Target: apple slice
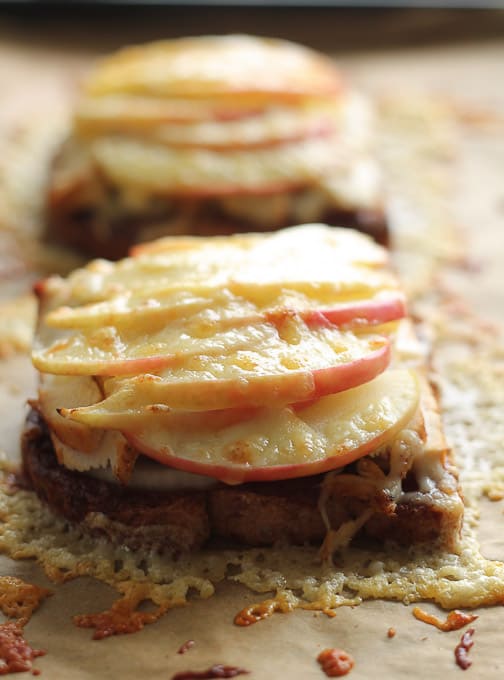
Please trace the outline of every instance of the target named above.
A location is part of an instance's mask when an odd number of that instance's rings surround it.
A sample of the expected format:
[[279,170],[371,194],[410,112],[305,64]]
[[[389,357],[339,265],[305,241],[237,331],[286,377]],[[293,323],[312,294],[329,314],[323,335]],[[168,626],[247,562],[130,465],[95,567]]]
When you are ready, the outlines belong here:
[[[66,290],[67,304],[72,306],[106,300],[125,293],[141,292],[146,296],[165,291],[197,288],[206,289],[225,286],[234,282],[243,288],[258,281],[280,290],[283,285],[315,292],[322,284],[339,298],[386,288],[397,288],[397,281],[383,269],[389,261],[386,251],[364,235],[347,230],[312,224],[290,228],[273,234],[250,234],[219,238],[186,238],[170,237],[136,247],[132,257],[113,263],[98,259],[71,274],[65,281],[52,277],[48,280],[54,289],[57,279]],[[49,284],[42,283],[39,293]]]
[[[126,430],[131,431],[142,430],[158,424],[161,418],[164,427],[179,429],[186,427],[190,429],[207,427],[211,423],[212,427],[218,429],[225,428],[253,417],[261,411],[261,407],[242,407],[213,410],[190,411],[186,410],[174,409],[163,404],[146,405],[137,407],[133,405],[125,411],[112,412],[106,410],[110,404],[112,409],[115,402],[112,398],[104,407],[100,404],[94,409],[84,412],[74,412],[70,409],[61,409],[64,416],[73,422],[93,420],[97,422],[103,422],[104,430],[114,432]],[[120,394],[120,398],[124,399],[124,394]]]
[[300,311],[300,316],[310,325],[314,325],[314,315],[320,315],[331,323],[339,327],[351,329],[358,328],[365,329],[370,326],[380,325],[402,319],[406,314],[406,304],[404,296],[399,293],[379,294],[371,299],[354,301],[330,307]]
[[180,38],[176,40],[158,41],[146,45],[125,48],[104,59],[86,83],[86,93],[96,96],[125,93],[172,98],[212,99],[230,102],[299,100],[310,97],[334,97],[342,91],[344,84],[341,74],[332,60],[305,47],[283,40],[239,35]]
[[256,416],[224,428],[212,426],[211,422],[204,427],[166,426],[161,418],[146,428],[124,434],[134,447],[161,463],[177,469],[213,477],[232,484],[254,481],[265,481],[314,475],[344,466],[390,442],[412,419],[419,405],[419,384],[414,372],[406,370],[387,371],[368,383],[338,394],[324,397],[313,404],[302,408],[264,409]]
[[104,133],[142,133],[160,125],[172,124],[177,125],[191,123],[213,121],[232,121],[254,117],[262,113],[264,106],[243,104],[236,100],[232,103],[218,102],[214,100],[199,100],[197,107],[191,99],[167,99],[152,97],[142,97],[123,94],[114,94],[100,97],[85,97],[79,102],[74,118],[74,125],[78,135],[86,137]]
[[[329,261],[338,262],[343,261],[354,264],[372,267],[381,267],[388,264],[389,258],[387,251],[381,246],[377,244],[368,236],[356,231],[343,228],[333,227],[318,223],[311,223],[296,226],[268,234],[262,234],[249,249],[256,261],[280,262],[286,258],[296,259],[301,267],[304,260],[316,259],[324,262]],[[228,239],[231,244],[236,240],[240,241],[244,236],[237,235]],[[167,236],[161,243],[169,239]],[[251,234],[244,237],[251,238]]]
[[158,406],[190,411],[202,411],[238,408],[273,407],[310,400],[351,388],[369,381],[385,370],[390,360],[390,343],[387,338],[374,337],[358,339],[356,344],[347,344],[338,359],[334,356],[330,365],[318,364],[314,360],[317,350],[307,357],[295,351],[289,357],[284,354],[279,361],[266,357],[259,359],[251,353],[243,352],[233,357],[196,357],[185,369],[164,371],[160,376],[142,375],[131,378],[115,378],[105,381],[104,388],[107,398],[100,403],[87,407],[61,410],[61,415],[93,427],[120,429],[128,419],[142,419],[149,408]]
[[[228,149],[266,148],[285,143],[290,143],[311,137],[331,135],[338,126],[339,111],[336,106],[284,107],[267,107],[255,115],[246,115],[238,110],[234,118],[216,119],[213,110],[208,110],[208,115],[213,117],[182,121],[160,119],[154,123],[156,111],[158,116],[176,114],[178,107],[165,105],[164,109],[158,100],[158,110],[151,101],[150,108],[143,103],[142,108],[132,100],[132,110],[126,115],[117,107],[125,104],[129,98],[106,98],[109,110],[105,107],[103,100],[97,108],[97,101],[88,99],[84,109],[81,103],[77,123],[77,129],[82,137],[102,136],[123,131],[132,133],[138,138],[152,140],[171,147],[185,148]],[[151,115],[151,125],[146,120],[138,117],[138,108]],[[115,107],[119,115],[115,118],[110,117],[110,109]]]
[[94,379],[88,376],[82,376],[72,377],[41,374],[38,395],[38,406],[43,417],[52,432],[62,443],[87,454],[95,451],[99,445],[104,434],[102,430],[90,428],[75,421],[71,421],[61,416],[58,411],[64,407],[68,408],[91,405],[102,400],[102,393]]
[[280,308],[290,308],[295,310],[329,308],[342,303],[374,298],[380,295],[400,297],[395,278],[385,272],[378,271],[364,272],[362,268],[341,266],[337,274],[328,279],[320,270],[318,278],[309,279],[308,272],[285,272],[286,281],[282,282],[280,270],[279,277],[262,275],[253,280],[253,272],[244,271],[241,276],[223,271],[204,283],[188,280],[171,281],[168,276],[159,279],[143,276],[143,287],[141,273],[131,270],[129,283],[103,282],[99,298],[93,291],[94,283],[80,285],[74,293],[71,287],[74,282],[69,282],[66,298],[61,305],[48,304],[44,324],[56,328],[69,328],[90,327],[128,322],[128,316],[133,321],[135,316],[152,319],[166,313],[167,319],[176,318],[205,308],[231,306],[230,312],[240,316],[237,309],[242,305],[247,313],[252,310],[251,304],[261,310]]
[[231,244],[233,248],[244,250],[250,249],[261,240],[271,235],[252,231],[251,233],[238,233],[224,236],[220,235],[216,235],[211,237],[186,235],[176,236],[165,236],[155,240],[136,244],[131,247],[129,251],[130,257],[134,258],[146,255],[154,255],[174,253],[180,253],[184,251],[206,249],[209,245],[216,248],[227,247]]
[[271,301],[261,300],[266,305],[258,305],[244,296],[236,296],[228,289],[211,290],[194,293],[187,291],[159,291],[154,298],[139,291],[133,294],[121,294],[108,301],[75,307],[61,306],[46,315],[44,323],[53,328],[83,330],[88,333],[90,329],[111,325],[123,327],[134,326],[140,327],[151,326],[162,319],[164,323],[170,323],[183,317],[187,318],[206,309],[211,309],[215,324],[228,324],[233,320],[240,324],[264,322],[284,313],[297,313],[308,325],[315,325],[319,316],[336,325],[351,328],[355,326],[363,327],[385,323],[403,318],[406,312],[404,295],[397,291],[383,291],[366,299],[343,302],[336,300],[330,305],[320,297],[303,295],[286,289],[279,295],[273,295]]
[[218,289],[211,289],[194,291],[166,289],[155,291],[138,291],[120,293],[105,301],[93,302],[74,307],[61,306],[48,313],[44,320],[48,327],[63,329],[82,329],[86,330],[106,326],[149,324],[161,318],[167,323],[179,318],[189,316],[209,308],[222,308],[230,300],[231,292]]
[[160,322],[157,326],[119,329],[111,326],[96,329],[87,334],[77,333],[57,340],[44,347],[34,349],[31,357],[36,368],[47,373],[70,375],[101,375],[108,376],[137,375],[168,370],[176,381],[185,381],[190,374],[205,373],[215,379],[223,378],[223,370],[247,380],[254,375],[284,373],[292,370],[326,368],[364,356],[385,342],[375,337],[357,337],[349,331],[344,331],[331,324],[321,315],[313,315],[313,325],[308,325],[295,313],[289,311],[270,316],[269,320],[256,323],[232,319],[228,323],[214,324],[211,311],[168,324]]
[[106,136],[92,139],[89,146],[92,160],[107,179],[119,187],[138,189],[161,195],[210,197],[240,194],[257,195],[269,195],[313,185],[317,180],[348,162],[335,134],[324,137],[313,137],[275,147],[241,150],[180,149],[163,146],[149,141],[122,137]]
[[217,122],[213,121],[200,122],[193,124],[179,124],[161,125],[146,131],[143,138],[153,139],[167,146],[181,148],[199,148],[213,150],[230,150],[266,148],[297,142],[310,138],[332,136],[337,127],[338,110],[313,106],[309,108],[266,108],[261,115],[243,119]]
[[[65,288],[66,304],[73,307],[83,304],[102,302],[126,295],[141,295],[148,299],[175,294],[211,295],[223,289],[253,300],[258,304],[267,304],[274,295],[281,295],[287,290],[319,298],[321,303],[370,296],[384,289],[397,289],[397,279],[389,272],[377,267],[372,268],[335,257],[305,257],[296,268],[291,260],[244,257],[233,249],[225,248],[213,251],[211,247],[203,253],[164,254],[126,259],[114,265],[103,261],[96,261],[74,273],[64,281],[60,279],[60,287]],[[58,277],[51,277],[53,285]],[[41,283],[40,290],[45,288]]]

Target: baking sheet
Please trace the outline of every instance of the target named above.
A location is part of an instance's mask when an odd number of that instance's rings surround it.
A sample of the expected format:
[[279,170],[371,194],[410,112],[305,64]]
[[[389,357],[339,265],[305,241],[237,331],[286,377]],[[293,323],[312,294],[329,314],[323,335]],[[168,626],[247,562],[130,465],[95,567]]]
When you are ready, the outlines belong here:
[[[173,611],[135,635],[113,637],[101,642],[91,641],[91,631],[74,627],[71,616],[105,610],[117,597],[111,588],[86,578],[56,586],[50,584],[34,564],[0,558],[0,573],[15,575],[53,590],[53,596],[45,601],[26,628],[26,637],[33,646],[48,650],[48,654],[34,663],[47,678],[170,678],[177,670],[202,670],[218,662],[250,669],[252,678],[324,678],[315,658],[324,647],[342,647],[356,659],[351,678],[369,678],[381,672],[389,678],[455,677],[462,672],[455,664],[453,652],[462,632],[443,633],[413,618],[410,606],[389,602],[366,602],[356,608],[341,607],[333,619],[319,613],[301,611],[276,615],[249,628],[238,628],[231,623],[238,610],[263,598],[232,583],[219,587],[216,596]],[[501,180],[504,163],[504,92],[499,92],[500,64],[504,63],[504,46],[493,46],[357,55],[345,57],[344,64],[358,82],[385,98],[401,92],[424,92],[458,102],[467,121],[452,150],[449,187],[433,185],[428,190],[452,196],[447,210],[455,216],[469,241],[464,269],[450,271],[447,282],[488,318],[503,322],[504,292],[501,273],[504,256],[502,189]],[[84,68],[89,58],[73,57],[64,63],[57,51],[45,50],[41,61],[35,49],[1,48],[2,62],[11,75],[2,74],[3,91],[15,116],[4,114],[4,130],[33,107],[32,96],[42,108],[65,104],[70,80]],[[2,448],[11,456],[16,456],[25,398],[34,392],[34,377],[26,357],[20,355],[3,361],[0,370],[0,438]],[[500,679],[504,669],[504,655],[499,632],[504,621],[500,606],[482,610],[475,624],[475,644],[470,653],[473,675]],[[502,503],[483,502],[480,532],[483,554],[494,559],[504,559]],[[15,72],[37,84],[34,92],[20,91]],[[176,652],[186,639],[195,639],[196,645],[183,656]],[[388,627],[396,628],[396,637],[387,638]],[[29,271],[23,274],[23,287],[32,278]],[[426,604],[423,609],[436,612],[436,607]],[[2,281],[4,291],[12,284]]]

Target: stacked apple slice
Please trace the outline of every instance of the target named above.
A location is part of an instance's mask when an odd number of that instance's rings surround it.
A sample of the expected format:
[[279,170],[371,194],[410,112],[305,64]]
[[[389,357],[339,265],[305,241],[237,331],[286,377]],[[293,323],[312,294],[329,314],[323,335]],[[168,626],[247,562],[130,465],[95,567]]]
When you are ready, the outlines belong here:
[[103,61],[88,82],[74,119],[75,137],[82,141],[96,167],[115,186],[163,196],[223,197],[234,195],[275,195],[322,183],[330,195],[335,181],[325,183],[326,177],[351,176],[350,183],[365,184],[365,193],[376,184],[357,157],[367,145],[369,133],[369,110],[361,98],[348,93],[340,73],[331,60],[298,45],[278,40],[267,40],[245,36],[222,36],[168,41],[122,50]]
[[[362,235],[318,225],[304,225],[273,234],[212,239],[166,239],[135,249],[132,257],[115,264],[97,260],[64,280],[54,277],[38,285],[42,313],[32,360],[43,376],[39,397],[41,413],[61,441],[92,459],[95,451],[102,465],[103,449],[98,432],[118,432],[137,450],[169,467],[214,477],[228,483],[305,476],[343,466],[386,443],[413,417],[418,405],[419,387],[412,371],[387,369],[391,354],[389,332],[405,312],[404,300],[387,268],[385,251]],[[71,455],[64,463],[71,467]]]

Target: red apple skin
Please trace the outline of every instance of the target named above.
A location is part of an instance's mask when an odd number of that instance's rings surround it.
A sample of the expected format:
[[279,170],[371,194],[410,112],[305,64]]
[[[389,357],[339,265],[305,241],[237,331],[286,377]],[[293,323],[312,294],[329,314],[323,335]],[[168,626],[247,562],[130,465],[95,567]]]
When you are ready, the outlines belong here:
[[231,142],[213,143],[201,143],[185,141],[170,141],[167,145],[174,148],[187,149],[202,149],[212,151],[242,151],[262,149],[269,149],[280,146],[304,141],[310,139],[331,136],[334,132],[334,127],[330,121],[321,120],[304,130],[299,131],[283,137],[279,136],[247,143],[245,142],[241,143],[237,141]]
[[[367,433],[370,438],[358,445],[351,448],[344,437],[333,443],[333,450],[324,458],[311,462],[307,461],[276,465],[261,464],[251,465],[229,462],[206,462],[199,460],[192,460],[176,454],[174,450],[163,444],[163,439],[156,435],[151,443],[143,436],[142,431],[122,433],[133,447],[162,464],[177,469],[214,478],[229,484],[238,484],[257,481],[271,481],[316,475],[347,465],[384,445],[414,418],[421,396],[421,387],[412,371],[409,376],[414,378],[415,392],[410,393],[408,399],[397,418],[379,432]],[[239,451],[241,442],[239,440],[235,443]],[[359,418],[359,410],[354,416]]]
[[[223,123],[258,117],[264,115],[264,106],[260,106],[241,108],[224,108],[215,106],[202,111],[199,106],[194,112],[194,116],[179,112],[167,112],[149,117],[145,115],[138,114],[119,121],[119,129],[131,132],[135,132],[142,128],[150,128],[154,125],[171,124],[194,124],[208,122],[219,122]],[[110,121],[97,116],[91,119],[93,128],[108,130],[110,126]],[[76,126],[85,133],[89,124],[88,119],[77,113]],[[117,127],[117,121],[113,124]]]
[[[312,308],[308,309],[283,307],[250,314],[245,316],[227,320],[226,325],[233,323],[242,325],[268,322],[277,325],[279,319],[289,315],[296,316],[301,319],[311,328],[315,328],[330,324],[337,327],[347,329],[362,329],[370,326],[379,325],[401,319],[406,315],[406,305],[404,296],[398,292],[392,292],[385,296],[381,295],[370,299],[336,303],[330,307]],[[162,318],[166,312],[165,308],[144,308],[135,311],[106,313],[106,323],[120,326],[122,321],[128,318],[130,314],[136,314],[143,319],[151,319]],[[59,320],[55,324],[51,321],[49,326],[62,328],[75,328],[71,324],[67,325]],[[94,320],[93,325],[98,325],[103,317]],[[86,328],[85,322],[78,328]]]
[[[292,310],[292,313],[302,318],[309,327],[314,328],[322,326],[328,323],[345,329],[364,328],[368,326],[379,325],[398,320],[405,317],[407,311],[405,299],[402,294],[398,293],[379,299],[371,299],[344,303],[328,308],[301,310]],[[275,323],[285,310],[275,310],[271,312],[265,312],[264,316],[266,320]]]
[[345,466],[375,450],[388,441],[390,437],[390,429],[362,445],[354,449],[342,452],[316,462],[291,465],[284,465],[255,467],[220,465],[201,463],[178,457],[170,451],[165,450],[159,451],[146,446],[139,437],[132,434],[122,433],[133,447],[161,464],[183,471],[211,477],[231,485],[252,482],[283,480],[316,475]]
[[[353,388],[370,381],[385,370],[390,362],[391,352],[391,342],[386,338],[380,338],[377,342],[377,348],[371,351],[365,356],[350,362],[312,371],[302,371],[272,376],[260,376],[243,384],[238,379],[216,380],[202,380],[169,385],[163,395],[163,385],[154,396],[156,403],[165,403],[172,408],[193,411],[201,411],[272,406],[282,406],[294,403],[308,401]],[[107,427],[102,421],[99,425],[86,412],[86,406],[82,409],[61,409],[61,415],[92,426]],[[141,375],[140,381],[156,382],[156,378],[150,375]]]
[[[232,121],[247,118],[256,117],[262,115],[264,112],[264,107],[258,108],[230,109],[216,109],[208,119],[201,119],[204,120],[213,120],[223,122]],[[194,119],[187,119],[184,121],[174,121],[177,122],[193,122]]]
[[[399,320],[406,315],[406,307],[404,299],[400,294],[393,297],[376,300],[357,301],[346,305],[326,309],[301,311],[284,309],[267,312],[262,316],[258,315],[257,322],[266,321],[277,326],[288,316],[297,316],[302,318],[311,329],[330,324],[347,329],[358,329]],[[175,355],[166,354],[145,357],[104,361],[95,361],[90,369],[91,362],[87,363],[85,370],[81,371],[78,362],[74,363],[63,361],[64,372],[70,375],[91,374],[105,376],[139,375],[147,373],[155,373],[171,365],[176,358]],[[39,368],[44,371],[44,366],[40,364]],[[251,317],[249,322],[256,320]]]
[[117,376],[132,376],[150,373],[154,373],[161,370],[173,362],[173,355],[158,355],[149,357],[126,359],[115,361],[97,361],[93,363],[89,362],[82,367],[80,362],[71,363],[63,359],[58,363],[51,365],[50,370],[45,363],[38,358],[35,352],[33,358],[34,365],[39,371],[71,376],[72,375]]
[[388,339],[384,342],[377,344],[377,348],[364,357],[348,363],[333,367],[326,368],[313,371],[313,390],[311,395],[307,396],[308,400],[318,398],[353,388],[370,381],[375,377],[385,371],[391,360],[391,344]]

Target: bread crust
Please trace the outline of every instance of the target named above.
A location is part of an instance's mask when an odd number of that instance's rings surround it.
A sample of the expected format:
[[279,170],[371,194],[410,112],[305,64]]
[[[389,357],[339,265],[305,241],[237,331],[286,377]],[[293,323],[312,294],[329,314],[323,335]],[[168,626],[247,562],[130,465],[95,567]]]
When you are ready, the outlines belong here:
[[[219,484],[207,490],[159,491],[134,489],[101,480],[86,474],[70,470],[58,464],[46,425],[37,411],[30,410],[22,439],[23,470],[27,483],[54,512],[93,535],[105,536],[113,542],[126,545],[132,549],[152,548],[180,553],[221,542],[254,546],[269,546],[281,541],[296,545],[321,543],[327,530],[318,506],[323,475],[276,482],[251,483],[234,486]],[[385,541],[408,547],[419,543],[440,544],[444,549],[455,550],[462,517],[461,512],[447,512],[439,505],[407,501],[395,503],[383,494],[373,502],[375,511],[354,538],[355,544],[382,545]],[[348,494],[342,493],[327,505],[327,514],[333,531],[368,507],[369,500],[353,498],[350,487]],[[415,481],[410,474],[403,482],[404,491],[415,491]]]

